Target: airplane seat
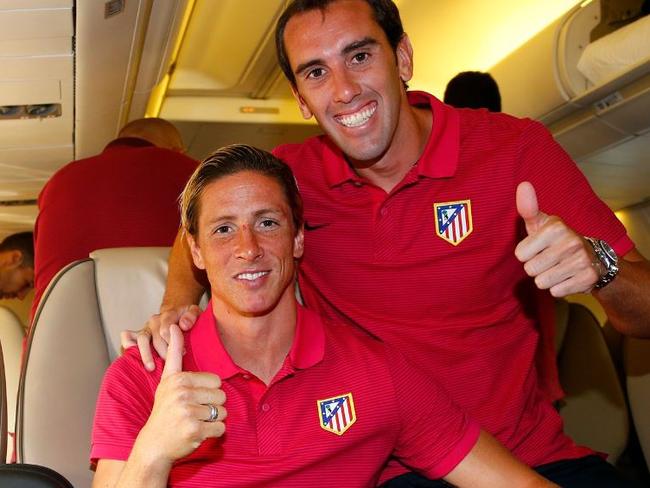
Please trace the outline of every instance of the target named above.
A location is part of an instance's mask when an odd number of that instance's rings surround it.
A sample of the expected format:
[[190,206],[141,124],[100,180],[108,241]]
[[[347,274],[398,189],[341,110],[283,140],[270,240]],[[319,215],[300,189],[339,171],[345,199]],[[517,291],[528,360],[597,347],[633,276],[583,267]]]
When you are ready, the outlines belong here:
[[58,273],[48,287],[37,309],[28,340],[25,363],[21,374],[17,415],[17,457],[19,462],[46,466],[63,474],[76,488],[90,486],[93,474],[89,465],[90,439],[97,395],[105,370],[120,352],[119,332],[125,329],[139,329],[151,315],[158,311],[165,285],[169,248],[120,248],[94,251],[89,258],[71,264]]
[[628,399],[632,418],[646,463],[650,468],[650,340],[625,337],[623,341],[623,353]]
[[74,488],[67,479],[55,471],[42,466],[26,464],[5,464],[0,466],[0,485],[4,488]]
[[5,372],[2,342],[0,342],[0,465],[3,464],[7,457],[7,442],[8,438],[7,417],[7,398],[6,391]]
[[629,419],[627,403],[623,387],[600,325],[597,320],[585,306],[558,299],[556,308],[558,367],[560,382],[566,395],[559,403],[559,411],[563,419],[566,433],[578,443],[608,454],[608,462],[615,464],[627,445],[629,433]]
[[7,442],[7,424],[8,410],[7,394],[5,379],[5,365],[2,344],[0,341],[0,434],[0,485],[5,488],[73,488],[71,484],[61,475],[47,468],[40,466],[20,464],[5,464],[3,460],[8,459]]
[[[15,423],[16,401],[19,380],[23,338],[24,338],[24,329],[22,323],[14,313],[7,308],[0,306],[0,343],[2,347],[4,355],[4,380],[6,387],[6,400],[5,407],[7,428],[2,431],[4,436],[10,436],[14,431]],[[5,460],[10,461],[13,455],[13,439],[10,437],[6,439],[7,445],[7,450],[4,456],[0,454],[0,460]]]

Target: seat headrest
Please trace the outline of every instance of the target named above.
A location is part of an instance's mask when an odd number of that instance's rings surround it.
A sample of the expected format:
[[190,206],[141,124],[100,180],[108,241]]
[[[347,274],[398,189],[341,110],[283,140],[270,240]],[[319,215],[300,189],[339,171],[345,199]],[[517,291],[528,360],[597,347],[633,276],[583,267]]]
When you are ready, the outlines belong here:
[[95,264],[95,280],[98,301],[102,323],[107,341],[110,360],[114,360],[120,353],[119,332],[126,329],[140,329],[150,316],[158,312],[164,291],[167,272],[167,261],[170,247],[144,247],[142,248],[114,248],[94,251],[89,255]]

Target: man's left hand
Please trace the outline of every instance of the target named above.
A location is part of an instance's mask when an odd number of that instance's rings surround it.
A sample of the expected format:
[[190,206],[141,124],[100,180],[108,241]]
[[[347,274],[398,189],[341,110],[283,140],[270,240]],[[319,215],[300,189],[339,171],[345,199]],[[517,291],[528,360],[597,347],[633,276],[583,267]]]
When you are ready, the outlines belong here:
[[526,273],[533,278],[537,287],[541,289],[548,289],[553,296],[562,297],[576,293],[590,293],[600,276],[599,262],[588,242],[564,223],[559,217],[545,214],[539,208],[535,190],[530,182],[522,182],[517,186],[516,199],[517,211],[524,221],[528,236],[517,245],[515,252],[517,259],[523,263]]

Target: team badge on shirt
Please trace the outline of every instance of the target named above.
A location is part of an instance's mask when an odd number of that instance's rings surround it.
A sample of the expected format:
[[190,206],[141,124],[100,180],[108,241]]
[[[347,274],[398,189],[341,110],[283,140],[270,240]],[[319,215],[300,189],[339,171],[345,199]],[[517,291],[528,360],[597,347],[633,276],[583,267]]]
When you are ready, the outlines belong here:
[[455,246],[459,244],[472,232],[473,228],[472,223],[471,204],[470,200],[462,200],[453,202],[433,203],[435,218],[436,234],[441,238]]
[[334,434],[341,435],[347,431],[356,421],[356,414],[352,394],[351,392],[346,394],[321,400],[317,400],[318,411],[321,428]]

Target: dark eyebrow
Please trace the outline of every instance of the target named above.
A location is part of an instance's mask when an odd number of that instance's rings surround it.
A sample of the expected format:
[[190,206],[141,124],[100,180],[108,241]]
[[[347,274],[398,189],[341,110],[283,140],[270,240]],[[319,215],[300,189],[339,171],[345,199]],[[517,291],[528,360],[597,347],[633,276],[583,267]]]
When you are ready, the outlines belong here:
[[298,65],[294,73],[298,75],[310,68],[317,65],[323,64],[323,60],[321,59],[315,59],[299,65]]
[[[378,41],[375,39],[370,37],[366,37],[362,39],[354,42],[353,42],[346,46],[342,49],[341,54],[346,55],[354,51],[362,48],[368,46],[377,45]],[[319,58],[301,64],[297,66],[294,72],[297,76],[308,69],[313,66],[324,64],[323,60]]]
[[[263,208],[255,211],[253,214],[255,217],[259,217],[268,214],[273,216],[282,214],[282,210],[278,208],[270,207],[268,208]],[[233,214],[227,214],[223,215],[218,215],[212,219],[207,222],[209,225],[213,225],[218,222],[223,222],[234,221],[237,219],[237,215]]]
[[365,47],[374,45],[378,44],[377,40],[370,37],[366,37],[358,41],[352,43],[343,48],[342,54],[346,55],[354,51]]

